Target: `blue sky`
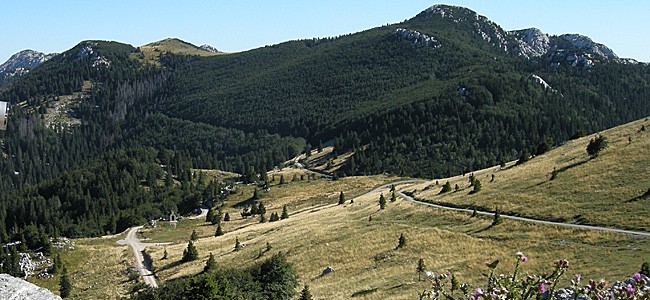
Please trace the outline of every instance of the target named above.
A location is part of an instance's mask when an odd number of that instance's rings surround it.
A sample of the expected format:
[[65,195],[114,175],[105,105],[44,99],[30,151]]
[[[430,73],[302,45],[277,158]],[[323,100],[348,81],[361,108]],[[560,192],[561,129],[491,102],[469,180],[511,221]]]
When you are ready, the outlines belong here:
[[412,17],[433,4],[442,3],[468,7],[489,18],[507,30],[536,27],[549,34],[580,33],[608,46],[620,56],[650,62],[650,0],[613,1],[595,0],[557,1],[516,1],[464,0],[441,2],[414,0],[401,1],[389,0],[338,0],[254,1],[250,0],[226,1],[82,1],[62,0],[58,1],[4,0],[0,4],[0,63],[22,49],[31,49],[46,52],[62,52],[83,40],[94,39],[121,41],[136,46],[169,37],[176,37],[198,45],[207,43],[227,52],[241,51],[295,39],[331,36],[355,32],[386,24],[399,22]]

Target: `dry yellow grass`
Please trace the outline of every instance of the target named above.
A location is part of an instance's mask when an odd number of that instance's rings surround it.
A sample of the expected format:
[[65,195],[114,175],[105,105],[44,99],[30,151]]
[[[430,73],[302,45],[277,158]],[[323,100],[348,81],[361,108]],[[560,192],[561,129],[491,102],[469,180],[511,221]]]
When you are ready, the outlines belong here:
[[[309,284],[316,299],[346,299],[357,293],[366,293],[363,299],[412,299],[426,286],[426,282],[418,282],[415,268],[418,258],[424,258],[430,270],[455,272],[462,281],[482,284],[486,270],[484,263],[496,259],[503,260],[501,271],[509,271],[514,263],[514,252],[522,250],[530,257],[530,263],[524,267],[525,271],[543,271],[550,270],[553,259],[565,258],[573,263],[572,270],[588,277],[622,278],[637,270],[642,261],[637,258],[650,256],[649,240],[616,235],[507,221],[501,225],[489,228],[490,219],[470,218],[466,215],[429,208],[399,199],[396,203],[389,202],[387,210],[379,211],[377,201],[379,196],[378,192],[357,198],[353,204],[327,206],[294,214],[287,220],[265,224],[252,223],[227,232],[224,236],[200,238],[196,243],[200,256],[198,261],[177,265],[187,242],[167,246],[169,261],[156,260],[157,274],[163,281],[201,272],[209,253],[213,253],[219,265],[227,267],[241,267],[253,264],[268,241],[273,247],[272,252],[285,251],[299,274],[301,283]],[[409,241],[404,249],[395,250],[399,233],[404,233]],[[163,246],[149,249],[154,258],[162,257]],[[331,266],[337,271],[324,277],[318,276],[326,266]],[[318,186],[327,182],[314,181],[307,188],[316,191],[320,190]],[[235,237],[245,246],[241,251],[234,251]]]
[[[644,119],[601,132],[609,140],[609,148],[605,149],[599,157],[590,160],[585,150],[592,135],[568,142],[564,145],[532,159],[521,166],[509,166],[503,170],[498,167],[473,172],[482,183],[483,187],[479,193],[470,195],[468,175],[439,180],[440,186],[436,186],[431,182],[419,185],[415,196],[436,202],[483,207],[493,210],[498,206],[503,211],[513,212],[532,217],[550,219],[563,219],[569,222],[577,221],[589,224],[640,230],[650,230],[650,207],[646,200],[632,201],[647,191],[650,187],[650,130],[640,132],[642,125],[650,129],[650,121]],[[460,191],[439,195],[440,188],[448,180],[453,187],[456,183],[461,187]],[[554,168],[560,171],[554,180],[549,179]],[[490,182],[493,173],[495,177],[494,182]],[[428,186],[428,190],[422,191]]]
[[[116,241],[124,237],[117,234],[114,238],[74,239],[75,249],[60,252],[61,257],[68,271],[73,287],[71,298],[80,299],[117,299],[127,295],[129,289],[136,281],[130,280],[127,272],[134,264],[133,254],[127,246],[117,246]],[[30,282],[49,289],[58,295],[60,275],[49,279],[41,279],[31,278]]]
[[217,53],[211,52],[186,42],[175,38],[170,38],[155,42],[154,42],[138,47],[142,54],[140,58],[147,62],[157,64],[160,56],[161,55],[167,52],[177,54],[205,56],[213,56],[226,54],[221,52]]
[[[519,222],[510,220],[492,228],[490,218],[471,218],[466,214],[434,209],[399,199],[395,202],[389,202],[386,210],[378,210],[379,192],[389,195],[388,189],[366,195],[362,194],[383,183],[400,180],[382,176],[345,178],[337,181],[304,179],[278,186],[278,175],[269,192],[261,194],[269,215],[287,205],[291,214],[289,219],[276,222],[259,224],[257,217],[243,220],[233,205],[251,197],[254,187],[246,186],[230,197],[225,208],[234,221],[224,222],[225,236],[213,237],[215,227],[199,220],[183,220],[175,227],[161,226],[156,230],[145,231],[144,236],[155,239],[173,238],[175,245],[148,248],[161,281],[197,274],[202,270],[209,253],[214,253],[218,265],[226,267],[245,267],[260,261],[257,257],[268,241],[273,247],[272,252],[284,251],[299,275],[300,284],[309,284],[315,299],[346,299],[358,294],[364,299],[414,299],[428,284],[418,281],[415,269],[418,259],[423,257],[429,269],[437,272],[452,271],[463,282],[478,284],[485,282],[486,262],[500,258],[499,272],[509,272],[514,264],[514,252],[524,251],[531,261],[523,267],[523,273],[550,271],[553,260],[563,258],[572,262],[570,273],[581,273],[586,278],[621,279],[637,271],[644,258],[650,257],[650,239],[614,234]],[[585,148],[589,137],[570,142],[521,166],[481,170],[474,173],[483,183],[483,190],[474,195],[468,195],[467,176],[458,176],[447,180],[463,187],[462,191],[438,197],[439,186],[430,187],[428,191],[421,191],[432,183],[399,186],[407,190],[417,189],[419,197],[427,197],[435,201],[476,204],[540,216],[571,217],[579,212],[590,222],[620,222],[648,224],[648,214],[639,201],[626,203],[622,201],[639,195],[643,187],[650,187],[648,183],[648,133],[637,132],[643,123],[650,129],[650,122],[643,120],[602,133],[609,138],[610,147],[598,158],[561,172],[555,180],[549,181],[548,176],[553,167],[561,168],[586,160]],[[200,238],[196,243],[201,259],[190,263],[178,264],[192,230],[198,230]],[[126,270],[125,257],[117,261],[91,260],[100,270],[109,267],[111,276]],[[104,249],[105,245],[86,249],[97,252],[93,257],[106,257],[110,253],[126,256],[126,248]],[[270,174],[284,175],[286,181],[309,171],[286,168]],[[121,281],[112,278],[104,285],[118,293],[126,289]],[[395,249],[400,233],[404,233],[408,240],[405,249]],[[335,205],[339,191],[345,191],[348,201],[345,205]],[[322,277],[318,276],[326,266],[332,266],[336,272]],[[245,247],[240,251],[233,251],[236,237]],[[636,212],[625,217],[626,211],[618,206],[635,208]],[[97,294],[109,298],[115,297],[102,289]],[[169,254],[169,260],[160,260],[166,247]],[[110,275],[97,273],[88,278]],[[362,195],[351,204],[349,200],[358,195]],[[73,269],[77,272],[81,266],[79,262]],[[493,172],[496,180],[489,182]],[[261,259],[272,254],[266,252]],[[633,142],[628,145],[629,135]]]

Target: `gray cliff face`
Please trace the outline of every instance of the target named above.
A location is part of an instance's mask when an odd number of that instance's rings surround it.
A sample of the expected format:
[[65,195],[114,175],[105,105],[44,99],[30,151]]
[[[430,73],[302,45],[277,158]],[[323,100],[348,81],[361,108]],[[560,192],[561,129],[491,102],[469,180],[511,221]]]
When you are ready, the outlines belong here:
[[16,278],[6,274],[0,274],[0,299],[9,299],[40,300],[51,300],[62,299],[50,291],[44,288],[39,287],[22,279]]
[[550,37],[537,28],[529,28],[527,29],[510,31],[509,35],[513,36],[516,42],[514,49],[514,54],[520,55],[529,59],[542,56],[548,52],[550,48]]

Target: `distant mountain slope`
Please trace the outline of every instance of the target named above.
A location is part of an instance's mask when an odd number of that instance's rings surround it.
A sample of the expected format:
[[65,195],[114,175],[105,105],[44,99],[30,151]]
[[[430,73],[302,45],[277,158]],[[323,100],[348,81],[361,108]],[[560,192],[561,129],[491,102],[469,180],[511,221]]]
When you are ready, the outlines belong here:
[[11,56],[7,61],[0,65],[0,86],[9,80],[27,73],[32,69],[40,65],[57,54],[47,54],[31,50],[23,50]]
[[197,46],[194,45],[176,38],[169,38],[154,42],[138,47],[142,54],[144,59],[154,62],[158,60],[161,55],[168,53],[187,55],[210,56],[222,54],[216,48],[209,45]]
[[532,148],[549,136],[556,141],[564,141],[580,128],[590,132],[619,124],[649,114],[650,110],[645,101],[650,93],[650,69],[647,65],[621,63],[612,50],[585,37],[573,35],[550,37],[536,31],[509,33],[490,20],[466,8],[439,5],[429,8],[408,21],[335,38],[294,41],[221,57],[195,58],[168,57],[163,64],[177,75],[170,83],[170,96],[162,106],[167,114],[180,118],[251,131],[262,129],[282,134],[306,137],[313,145],[338,137],[337,149],[358,151],[345,174],[363,174],[386,172],[424,176],[456,173],[514,158],[523,148]]
[[[541,32],[510,34],[489,19],[465,8],[436,5],[405,21],[335,38],[298,40],[238,53],[219,55],[176,39],[163,40],[140,49],[120,42],[84,41],[40,65],[0,91],[0,97],[13,103],[0,159],[0,189],[0,202],[9,203],[13,216],[0,216],[5,232],[47,220],[36,213],[22,216],[31,210],[22,202],[9,200],[26,198],[21,192],[81,169],[113,152],[130,150],[149,151],[162,163],[170,154],[194,168],[218,168],[243,174],[247,178],[255,178],[301,152],[324,144],[335,148],[324,160],[340,160],[345,152],[347,160],[337,171],[338,176],[387,173],[428,178],[460,174],[517,158],[524,151],[535,152],[539,144],[561,144],[579,131],[590,133],[650,115],[650,67],[616,59],[606,47],[576,36],[545,38]],[[80,124],[52,132],[43,125],[44,114],[56,104],[60,96],[80,91],[85,81],[92,87],[70,112]],[[110,216],[104,212],[89,213],[84,204],[76,218],[61,221],[57,229],[75,235],[99,234],[109,227]],[[58,199],[63,203],[79,203],[81,199],[107,200],[96,194],[85,197],[85,190],[75,190],[71,199]],[[557,51],[591,59],[589,64],[574,64],[563,58],[556,62]],[[34,206],[42,216],[53,206],[38,199]],[[525,56],[516,51],[523,43],[538,52]],[[123,205],[110,214],[115,218],[129,206]],[[140,216],[157,214],[154,210],[138,212]],[[134,219],[125,219],[124,225],[134,224]],[[145,56],[149,49],[156,57]]]

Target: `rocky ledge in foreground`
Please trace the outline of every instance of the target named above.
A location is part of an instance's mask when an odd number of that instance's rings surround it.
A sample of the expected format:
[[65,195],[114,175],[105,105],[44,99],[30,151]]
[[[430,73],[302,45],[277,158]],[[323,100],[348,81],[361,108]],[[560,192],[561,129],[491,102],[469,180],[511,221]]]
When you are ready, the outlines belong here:
[[0,299],[12,299],[39,300],[62,299],[50,291],[44,288],[39,287],[33,284],[21,279],[13,277],[7,274],[0,274]]

